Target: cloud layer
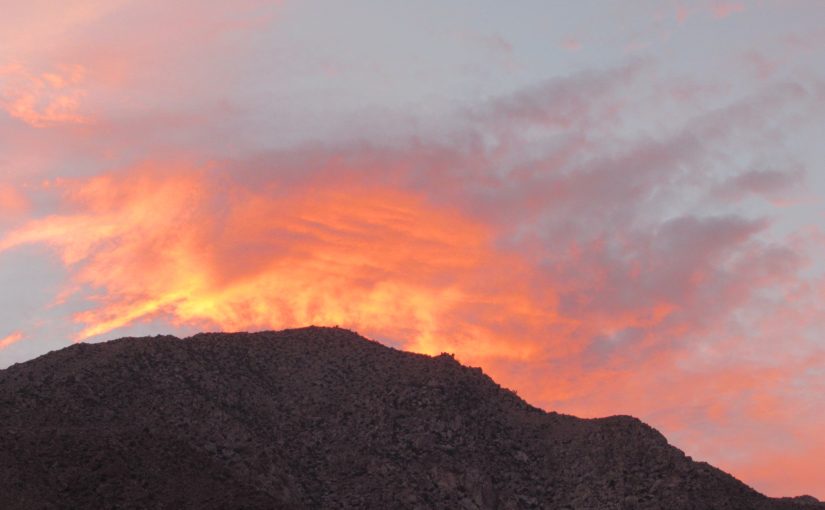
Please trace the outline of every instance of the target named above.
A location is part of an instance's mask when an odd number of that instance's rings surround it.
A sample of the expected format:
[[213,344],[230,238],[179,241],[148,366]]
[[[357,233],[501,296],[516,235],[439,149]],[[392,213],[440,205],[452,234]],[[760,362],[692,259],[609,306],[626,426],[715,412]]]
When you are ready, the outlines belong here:
[[[692,456],[711,461],[769,494],[815,493],[825,482],[817,424],[825,420],[822,327],[825,281],[817,261],[824,245],[818,222],[805,216],[817,202],[815,172],[795,133],[808,133],[821,117],[825,88],[817,78],[774,72],[756,85],[708,78],[674,69],[662,55],[624,55],[612,64],[555,72],[482,98],[459,102],[437,116],[364,107],[359,122],[331,107],[320,121],[303,93],[321,80],[339,80],[340,91],[360,95],[347,87],[346,66],[312,66],[268,40],[301,11],[290,3],[243,2],[230,11],[215,1],[168,10],[153,2],[75,2],[59,20],[48,20],[41,4],[15,12],[36,33],[53,32],[64,43],[56,50],[24,31],[11,31],[11,52],[0,65],[0,144],[5,151],[0,197],[0,263],[31,248],[64,273],[50,304],[25,313],[45,316],[63,311],[60,334],[78,340],[109,338],[139,326],[157,331],[203,329],[246,330],[320,324],[346,326],[385,342],[424,353],[453,352],[545,408],[587,416],[628,413],[649,421]],[[506,53],[514,83],[519,75],[518,45],[478,29],[445,31],[445,40]],[[0,346],[6,353],[31,345],[43,320],[9,325]],[[708,23],[730,22],[751,12],[735,3],[708,3]],[[274,74],[261,50],[298,76]],[[294,143],[279,135],[289,131],[310,133]],[[674,27],[697,22],[669,13]],[[291,117],[296,97],[307,114]],[[336,101],[320,93],[312,98],[325,106]],[[168,20],[192,14],[183,28]],[[389,71],[376,65],[372,80]]]

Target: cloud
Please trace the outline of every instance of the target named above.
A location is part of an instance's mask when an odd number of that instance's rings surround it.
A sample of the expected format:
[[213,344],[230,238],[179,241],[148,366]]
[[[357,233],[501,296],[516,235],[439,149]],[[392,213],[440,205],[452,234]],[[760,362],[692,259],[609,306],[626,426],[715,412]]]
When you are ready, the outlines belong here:
[[772,77],[780,67],[781,64],[775,60],[755,51],[752,50],[745,53],[742,58],[758,79],[762,80],[766,80]]
[[[216,2],[178,2],[173,5],[133,0],[102,2],[95,0],[68,0],[61,5],[60,16],[54,16],[54,5],[37,0],[14,6],[4,20],[4,47],[0,55],[0,108],[10,116],[37,128],[93,124],[99,124],[103,134],[116,122],[124,123],[126,117],[156,114],[166,117],[197,111],[202,112],[218,105],[233,82],[231,71],[237,52],[250,42],[250,34],[272,23],[280,1],[242,0],[229,7]],[[216,72],[215,67],[202,65],[205,61],[223,63],[223,72]]]
[[20,331],[15,331],[0,340],[0,351],[23,339],[24,335]]
[[714,17],[718,19],[726,18],[736,13],[745,12],[745,4],[738,2],[716,2],[711,5],[711,11]]
[[24,194],[19,191],[18,188],[10,184],[6,184],[0,183],[0,213],[5,218],[19,215],[27,211],[29,207],[28,201]]
[[690,15],[690,10],[686,6],[682,5],[676,5],[675,17],[678,23],[683,23],[687,20]]
[[591,120],[594,114],[605,113],[604,109],[609,108],[613,100],[649,70],[651,63],[643,60],[636,60],[624,65],[599,71],[586,71],[567,77],[552,79],[503,97],[495,98],[483,107],[473,112],[472,118],[484,121],[492,126],[512,130],[528,125],[538,125],[549,128],[568,128],[573,125]]
[[21,64],[8,64],[0,68],[0,106],[7,114],[32,126],[41,128],[62,124],[85,124],[91,120],[81,113],[81,103],[85,93],[82,85],[84,78],[84,70],[82,66],[65,66],[49,72],[33,73]]
[[[65,197],[77,212],[41,218],[10,232],[0,244],[0,252],[31,242],[51,244],[74,275],[69,293],[87,288],[102,295],[93,299],[97,306],[75,316],[84,326],[78,338],[100,335],[138,320],[162,316],[181,323],[217,326],[223,329],[276,328],[310,323],[352,326],[383,337],[406,338],[414,349],[430,353],[444,347],[439,338],[447,338],[448,316],[462,305],[479,310],[503,306],[493,317],[530,313],[550,316],[517,294],[518,288],[486,289],[498,294],[484,294],[494,267],[518,267],[504,255],[490,253],[489,229],[453,211],[432,208],[418,195],[382,187],[348,186],[303,183],[287,188],[272,180],[264,190],[226,183],[196,170],[147,166],[131,172],[66,183]],[[477,338],[479,351],[502,356],[522,356],[528,347],[515,351],[488,338]]]
[[[778,104],[760,97],[758,102],[699,117],[667,139],[638,141],[619,152],[594,153],[585,158],[558,158],[579,142],[574,137],[501,174],[499,154],[471,141],[450,148],[417,144],[396,151],[360,145],[349,149],[313,148],[268,155],[249,163],[217,162],[210,169],[172,162],[151,163],[89,178],[63,181],[65,212],[33,220],[0,239],[0,251],[29,243],[46,243],[55,249],[74,277],[66,295],[90,292],[92,307],[74,316],[83,326],[79,339],[102,334],[135,322],[161,317],[180,323],[234,329],[289,326],[312,322],[347,325],[383,338],[409,339],[408,347],[431,353],[449,348],[480,359],[581,356],[582,366],[601,367],[631,356],[640,361],[668,352],[744,305],[753,293],[794,272],[794,257],[756,239],[769,225],[763,220],[686,213],[667,219],[650,213],[681,191],[682,176],[705,161],[705,152],[736,139],[738,120]],[[626,69],[554,82],[492,103],[480,116],[496,133],[521,147],[531,146],[523,126],[573,130],[599,122],[602,114],[584,102],[585,94],[593,105],[607,103],[628,76]],[[583,106],[565,122],[547,121],[541,111],[552,112],[571,99]],[[531,104],[539,115],[524,115]]]
[[747,171],[730,178],[719,185],[715,192],[716,196],[723,199],[737,201],[752,195],[758,196],[769,200],[776,196],[787,197],[792,193],[801,191],[804,181],[804,172],[798,168],[786,171],[774,170],[755,170]]
[[564,39],[561,44],[563,48],[569,51],[577,51],[581,49],[582,45],[581,41],[575,37],[569,36]]
[[675,18],[678,24],[682,24],[697,13],[705,13],[709,15],[714,19],[719,20],[727,18],[735,14],[746,11],[746,5],[741,2],[730,2],[714,0],[710,2],[695,2],[691,4],[677,4],[675,7]]
[[487,34],[471,32],[463,30],[455,34],[456,38],[471,43],[477,44],[486,50],[496,54],[504,55],[508,57],[512,57],[513,49],[512,44],[500,35],[496,34]]

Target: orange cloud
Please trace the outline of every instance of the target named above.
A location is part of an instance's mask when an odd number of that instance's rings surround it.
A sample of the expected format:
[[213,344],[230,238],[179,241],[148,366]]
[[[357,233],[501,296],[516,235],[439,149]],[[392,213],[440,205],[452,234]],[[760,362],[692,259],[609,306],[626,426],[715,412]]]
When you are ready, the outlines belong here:
[[421,196],[384,187],[344,186],[310,182],[292,190],[273,182],[258,190],[223,183],[220,188],[200,171],[143,168],[125,176],[108,175],[67,184],[66,198],[78,212],[34,220],[0,240],[0,252],[28,242],[52,245],[75,276],[66,296],[83,288],[101,292],[96,306],[75,316],[84,326],[79,339],[103,334],[136,321],[161,316],[180,323],[228,330],[289,327],[308,324],[340,325],[356,328],[372,336],[410,339],[408,348],[427,353],[471,348],[475,355],[527,359],[538,347],[526,334],[507,341],[506,321],[517,321],[536,331],[561,322],[554,312],[552,291],[544,291],[541,302],[530,301],[528,273],[518,258],[493,251],[490,229],[454,211],[433,207]]
[[0,340],[0,351],[23,339],[24,335],[19,331],[15,331]]
[[570,36],[565,38],[562,42],[562,47],[570,51],[577,51],[581,49],[582,45],[581,41],[573,36]]
[[9,184],[0,183],[0,213],[4,215],[17,215],[27,210],[29,205],[26,197],[13,186]]
[[[627,412],[645,417],[678,438],[686,430],[722,425],[739,417],[781,428],[769,412],[777,388],[788,383],[788,371],[754,367],[702,366],[702,357],[692,360],[695,339],[707,333],[713,310],[729,309],[743,299],[741,285],[765,284],[783,265],[756,257],[740,262],[749,269],[736,278],[714,269],[715,260],[747,240],[761,224],[728,218],[684,219],[663,223],[652,239],[628,232],[621,260],[609,258],[617,247],[601,241],[583,244],[559,237],[552,265],[544,268],[529,256],[545,248],[513,252],[498,245],[500,231],[460,210],[432,202],[422,194],[359,176],[339,166],[315,177],[259,179],[249,186],[238,175],[177,164],[151,164],[85,179],[61,180],[65,212],[33,220],[0,238],[0,252],[33,242],[52,246],[72,277],[60,300],[83,293],[87,309],[73,316],[80,326],[79,340],[109,333],[136,322],[159,319],[200,329],[251,330],[318,324],[351,327],[373,338],[407,342],[403,347],[425,353],[454,352],[465,362],[478,365],[529,399],[550,409],[590,416]],[[714,300],[693,302],[697,289],[707,288]],[[712,344],[715,348],[737,353],[741,344]],[[799,401],[792,398],[783,400],[789,413]],[[627,260],[631,247],[641,253]],[[696,450],[702,439],[690,439]],[[783,366],[799,366],[789,359]]]
[[736,13],[744,12],[745,8],[745,4],[738,2],[718,2],[711,5],[711,10],[715,18],[722,19],[730,16]]
[[89,122],[89,118],[80,113],[81,101],[85,94],[81,86],[83,82],[85,71],[82,66],[62,66],[51,72],[34,73],[21,64],[8,64],[0,68],[0,78],[5,83],[0,90],[0,106],[8,115],[21,120],[34,127],[46,127],[61,124],[81,124]]
[[154,115],[167,118],[224,104],[226,85],[230,82],[225,71],[212,72],[218,61],[231,66],[238,50],[248,43],[247,33],[269,25],[281,2],[277,0],[241,0],[230,5],[217,2],[159,2],[136,0],[66,0],[58,7],[46,0],[33,0],[4,5],[2,21],[3,46],[0,52],[0,111],[33,127],[41,128],[94,123],[105,125],[105,134],[115,128],[111,124],[131,115],[132,121]]
[[676,5],[676,12],[675,16],[678,23],[683,23],[687,20],[690,15],[690,10],[686,6],[682,5]]

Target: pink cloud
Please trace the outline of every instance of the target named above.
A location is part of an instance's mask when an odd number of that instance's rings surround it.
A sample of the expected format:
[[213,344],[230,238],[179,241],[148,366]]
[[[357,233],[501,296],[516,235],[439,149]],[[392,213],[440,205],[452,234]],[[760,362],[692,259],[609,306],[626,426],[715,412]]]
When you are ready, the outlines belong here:
[[738,2],[716,2],[711,6],[711,10],[714,17],[718,19],[724,19],[734,14],[744,12],[745,10],[745,4]]
[[17,216],[25,212],[29,209],[29,204],[28,200],[22,192],[16,187],[11,184],[6,184],[0,183],[0,213],[6,217]]
[[571,36],[566,38],[562,42],[562,47],[569,51],[577,51],[581,49],[582,45],[581,40]]
[[776,73],[779,63],[766,57],[760,53],[753,51],[751,51],[745,54],[744,58],[748,66],[750,66],[755,76],[761,80],[765,80],[771,77]]
[[34,127],[46,127],[62,124],[84,124],[91,120],[82,114],[81,105],[85,92],[82,86],[85,72],[82,66],[61,66],[56,70],[39,73],[33,73],[20,64],[8,64],[0,67],[0,77],[4,84],[0,89],[0,109],[5,110],[7,114]]
[[[280,1],[244,0],[233,3],[231,8],[212,2],[179,2],[171,5],[133,0],[102,2],[95,0],[71,0],[61,6],[60,16],[53,16],[54,6],[41,0],[15,6],[2,23],[10,29],[4,41],[4,60],[0,60],[0,109],[10,116],[38,128],[91,124],[110,124],[112,116],[177,113],[196,103],[203,112],[217,102],[232,80],[227,73],[212,73],[211,67],[198,64],[205,60],[220,61],[231,67],[236,53],[250,38],[237,35],[261,29],[271,24]],[[13,21],[21,22],[27,27],[23,31]],[[48,40],[53,47],[45,47],[43,40]],[[186,23],[170,22],[186,18]]]
[[682,5],[677,5],[675,13],[675,16],[678,23],[683,23],[687,20],[690,15],[690,10],[686,6]]
[[24,335],[20,331],[16,331],[0,339],[0,351],[23,339]]

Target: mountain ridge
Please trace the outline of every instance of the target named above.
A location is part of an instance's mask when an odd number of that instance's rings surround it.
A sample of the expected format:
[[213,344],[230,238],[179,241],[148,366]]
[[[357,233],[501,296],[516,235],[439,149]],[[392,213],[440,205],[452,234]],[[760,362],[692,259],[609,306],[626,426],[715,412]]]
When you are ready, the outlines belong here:
[[203,333],[183,339],[171,336],[124,338],[98,344],[77,344],[0,371],[0,507],[5,508],[257,508],[637,508],[802,509],[825,508],[812,497],[769,499],[719,469],[686,456],[655,429],[631,416],[581,419],[535,408],[475,368],[463,366],[448,354],[433,357],[392,349],[344,329],[311,327],[275,332],[245,333]]

